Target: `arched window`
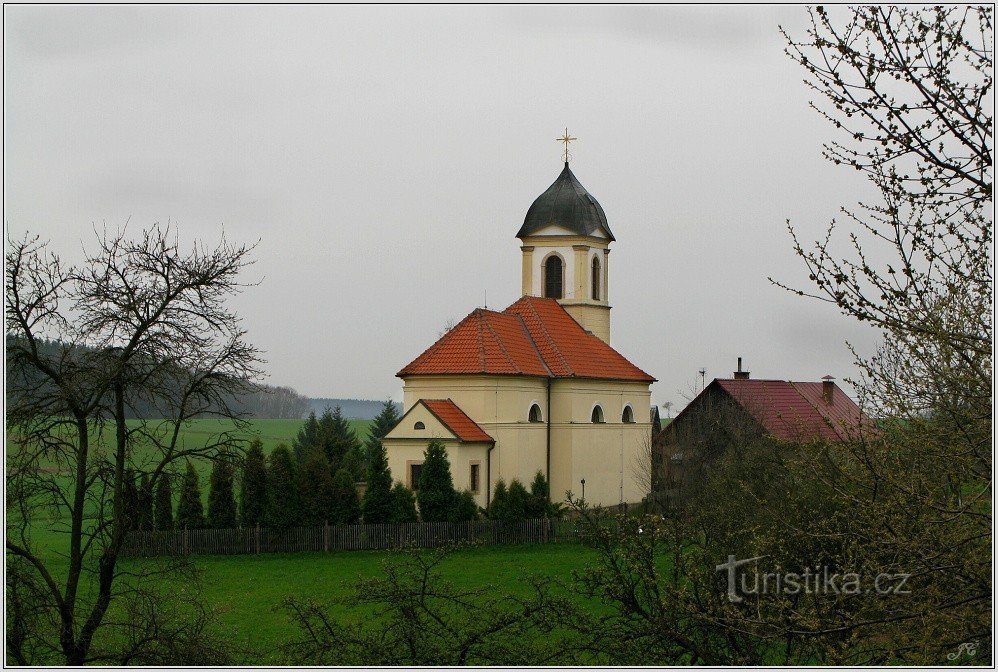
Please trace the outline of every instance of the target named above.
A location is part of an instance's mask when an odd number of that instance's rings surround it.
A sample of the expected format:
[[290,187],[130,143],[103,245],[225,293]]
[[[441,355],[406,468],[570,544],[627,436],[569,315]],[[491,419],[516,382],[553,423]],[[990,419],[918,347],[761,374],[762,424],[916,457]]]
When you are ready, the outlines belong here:
[[425,429],[425,424],[421,421],[417,421],[414,425],[414,430],[421,430]]
[[545,260],[544,269],[544,297],[559,299],[563,298],[563,263],[561,258],[557,254],[553,254]]
[[633,409],[629,405],[624,407],[621,421],[624,423],[634,423]]
[[592,260],[592,274],[591,283],[592,299],[597,301],[600,300],[601,277],[600,274],[600,263],[598,257],[594,256]]
[[605,423],[604,415],[601,406],[597,405],[592,409],[591,423]]
[[538,423],[543,421],[542,417],[541,410],[538,404],[533,404],[530,408],[529,412],[528,421],[534,423]]

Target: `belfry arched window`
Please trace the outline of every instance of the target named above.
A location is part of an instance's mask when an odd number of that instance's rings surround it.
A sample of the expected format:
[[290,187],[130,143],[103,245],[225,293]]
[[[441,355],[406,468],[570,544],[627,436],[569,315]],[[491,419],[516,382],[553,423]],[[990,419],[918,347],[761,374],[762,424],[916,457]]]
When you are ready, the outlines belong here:
[[530,408],[528,418],[529,422],[538,423],[543,421],[541,410],[538,404],[533,404]]
[[544,267],[544,297],[559,299],[563,298],[563,276],[564,272],[563,263],[561,257],[556,254],[553,254],[545,260]]
[[591,418],[591,422],[598,424],[605,423],[604,415],[601,406],[597,405],[593,407]]
[[624,423],[634,423],[634,417],[632,408],[629,405],[624,407],[621,421]]
[[600,300],[601,277],[600,270],[600,262],[598,257],[594,256],[592,260],[592,268],[591,287],[592,299],[596,301]]

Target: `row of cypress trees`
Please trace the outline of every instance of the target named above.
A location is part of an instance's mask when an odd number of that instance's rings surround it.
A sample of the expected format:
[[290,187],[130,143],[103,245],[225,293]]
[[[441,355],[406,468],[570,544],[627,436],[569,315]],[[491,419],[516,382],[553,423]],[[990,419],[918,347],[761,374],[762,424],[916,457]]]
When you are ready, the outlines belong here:
[[199,529],[204,527],[223,528],[236,527],[236,506],[233,494],[234,467],[229,463],[220,461],[214,464],[210,479],[210,487],[207,515],[202,504],[199,476],[193,465],[189,461],[182,481],[179,501],[174,516],[172,479],[170,473],[161,473],[154,491],[151,486],[148,474],[144,473],[137,480],[131,472],[125,480],[124,491],[125,508],[132,529],[148,530],[152,529],[167,530],[177,528]]
[[[190,462],[183,477],[176,516],[172,508],[172,486],[170,474],[161,474],[154,494],[146,474],[126,479],[126,505],[134,529],[267,527],[278,529],[300,526],[355,524],[362,521],[367,524],[474,520],[484,515],[491,519],[514,520],[560,515],[559,508],[549,502],[547,480],[538,471],[529,491],[517,480],[497,483],[488,511],[479,509],[470,491],[458,492],[454,486],[444,445],[434,440],[427,445],[416,493],[393,480],[382,439],[397,422],[400,415],[392,401],[386,401],[362,445],[338,409],[325,411],[319,419],[311,413],[290,447],[281,443],[265,458],[260,440],[252,443],[242,464],[239,502],[235,496],[235,467],[227,461],[216,461],[210,474],[207,512],[203,507],[199,475]],[[365,477],[367,487],[362,501],[357,496],[356,481]]]

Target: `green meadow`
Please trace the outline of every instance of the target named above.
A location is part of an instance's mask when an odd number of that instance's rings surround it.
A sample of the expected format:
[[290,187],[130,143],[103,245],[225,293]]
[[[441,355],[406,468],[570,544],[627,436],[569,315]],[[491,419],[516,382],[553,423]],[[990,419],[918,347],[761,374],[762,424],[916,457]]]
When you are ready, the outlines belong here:
[[[195,556],[193,560],[200,577],[200,588],[207,603],[219,612],[219,626],[241,650],[252,652],[250,662],[257,664],[282,664],[280,645],[298,636],[297,628],[279,607],[284,597],[303,597],[329,604],[334,614],[350,620],[370,616],[371,609],[350,607],[342,603],[357,580],[381,574],[388,552],[349,551],[329,553],[269,554],[234,556]],[[553,576],[568,585],[573,571],[584,568],[595,557],[591,549],[572,543],[530,546],[480,547],[463,549],[449,556],[440,566],[445,579],[459,588],[492,586],[504,594],[527,594],[529,575]],[[34,521],[31,530],[33,545],[41,552],[58,582],[64,579],[66,569],[67,525],[61,518],[41,516]],[[253,419],[241,438],[261,440],[267,454],[280,443],[290,444],[303,421]],[[198,420],[185,427],[180,441],[190,446],[202,443],[233,427],[218,420]],[[201,475],[203,494],[206,499],[210,464],[204,459],[193,462]],[[157,560],[122,559],[123,569],[151,568]],[[370,421],[350,421],[359,439],[366,438]],[[134,450],[140,464],[149,448],[140,444]]]

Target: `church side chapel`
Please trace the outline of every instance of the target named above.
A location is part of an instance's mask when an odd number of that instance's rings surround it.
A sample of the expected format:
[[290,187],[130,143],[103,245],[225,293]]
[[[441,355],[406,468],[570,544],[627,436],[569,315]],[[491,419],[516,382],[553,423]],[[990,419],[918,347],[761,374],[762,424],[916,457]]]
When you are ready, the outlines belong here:
[[584,486],[586,501],[595,505],[634,504],[647,495],[635,474],[637,465],[646,458],[651,433],[650,384],[656,380],[610,347],[609,244],[615,241],[603,209],[571,172],[567,147],[572,138],[565,129],[565,166],[553,184],[532,203],[516,236],[522,243],[522,297],[503,311],[477,308],[396,374],[404,381],[404,416],[383,440],[392,474],[409,488],[416,488],[425,448],[434,439],[446,446],[455,488],[471,490],[479,506],[488,507],[496,482],[517,479],[528,485],[539,470],[548,478],[552,498],[558,502],[569,489],[579,497]]

